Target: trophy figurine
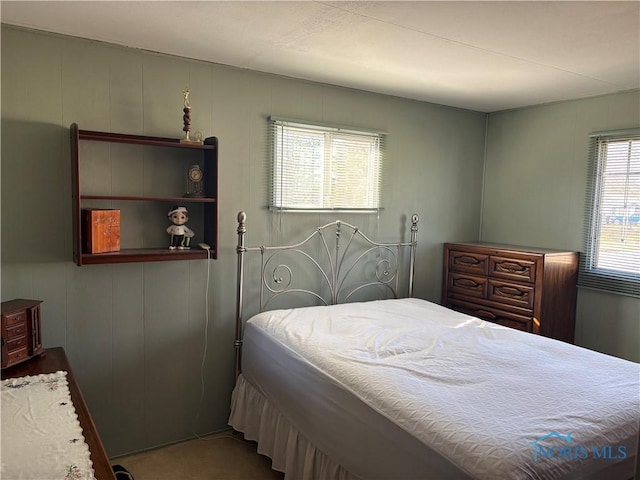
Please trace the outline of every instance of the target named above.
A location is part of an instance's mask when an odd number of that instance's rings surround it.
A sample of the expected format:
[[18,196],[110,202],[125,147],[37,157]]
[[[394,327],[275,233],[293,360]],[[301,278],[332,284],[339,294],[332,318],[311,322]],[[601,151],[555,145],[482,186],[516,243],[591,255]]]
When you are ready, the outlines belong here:
[[190,112],[191,110],[189,99],[190,90],[187,88],[183,93],[184,102],[183,111],[183,129],[182,129],[185,133],[185,137],[181,141],[181,143],[187,143],[202,144],[202,139],[191,140],[190,136],[191,124]]

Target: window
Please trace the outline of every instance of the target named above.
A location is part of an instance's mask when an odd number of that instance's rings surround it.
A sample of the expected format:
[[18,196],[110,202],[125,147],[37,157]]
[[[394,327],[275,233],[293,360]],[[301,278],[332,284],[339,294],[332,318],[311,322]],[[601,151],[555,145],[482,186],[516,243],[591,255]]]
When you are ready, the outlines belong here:
[[581,265],[579,285],[640,297],[640,130],[592,134],[590,145],[589,194],[587,202],[586,235],[586,251]]
[[377,133],[360,131],[349,129],[306,124],[282,119],[270,118],[273,152],[271,178],[270,207],[282,210],[302,210],[306,211],[333,210],[375,211],[380,208],[380,181],[382,161],[382,150],[384,135]]

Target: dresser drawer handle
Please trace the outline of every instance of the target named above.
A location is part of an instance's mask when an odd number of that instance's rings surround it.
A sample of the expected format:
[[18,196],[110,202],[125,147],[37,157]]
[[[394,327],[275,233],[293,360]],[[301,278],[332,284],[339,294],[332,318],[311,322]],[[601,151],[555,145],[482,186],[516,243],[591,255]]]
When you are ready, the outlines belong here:
[[472,266],[478,265],[482,262],[481,261],[474,257],[468,256],[458,256],[457,258],[457,262],[461,264],[470,265],[474,265]]
[[475,310],[474,313],[477,317],[490,319],[494,320],[498,317],[491,312],[484,310]]
[[461,286],[467,288],[477,288],[483,285],[471,279],[465,278],[460,278],[462,279],[457,279],[454,284],[457,286]]
[[526,296],[526,292],[520,290],[514,287],[502,286],[504,287],[498,287],[496,288],[496,292],[497,292],[504,296],[508,297],[517,298],[521,298]]
[[526,271],[526,268],[522,265],[517,263],[507,262],[501,262],[496,264],[497,270],[504,271],[510,273],[521,273]]

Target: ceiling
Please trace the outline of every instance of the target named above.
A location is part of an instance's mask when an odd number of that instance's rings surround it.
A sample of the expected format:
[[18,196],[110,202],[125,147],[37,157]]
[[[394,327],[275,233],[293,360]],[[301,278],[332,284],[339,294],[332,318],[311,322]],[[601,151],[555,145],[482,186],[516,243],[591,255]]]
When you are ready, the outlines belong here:
[[476,1],[356,1],[198,1],[188,2],[156,1],[76,2],[1,0],[1,22],[184,57],[485,112],[489,112],[640,88],[640,1],[539,1]]

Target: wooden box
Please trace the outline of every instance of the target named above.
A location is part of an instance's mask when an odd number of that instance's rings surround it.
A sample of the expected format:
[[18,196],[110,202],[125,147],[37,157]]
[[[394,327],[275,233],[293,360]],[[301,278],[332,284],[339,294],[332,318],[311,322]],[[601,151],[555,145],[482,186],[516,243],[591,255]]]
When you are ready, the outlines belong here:
[[2,339],[1,360],[1,368],[3,369],[27,360],[44,352],[41,335],[40,300],[17,299],[1,303],[1,335]]
[[107,210],[91,209],[82,209],[82,227],[83,249],[84,253],[92,254],[110,252],[115,252],[120,250],[120,210],[111,209]]

